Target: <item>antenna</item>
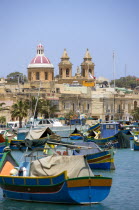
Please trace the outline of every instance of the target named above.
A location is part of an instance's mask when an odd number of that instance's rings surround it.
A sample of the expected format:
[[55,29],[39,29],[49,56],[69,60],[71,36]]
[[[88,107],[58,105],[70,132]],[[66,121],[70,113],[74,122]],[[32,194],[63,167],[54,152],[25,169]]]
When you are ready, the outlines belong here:
[[126,67],[126,63],[125,66],[125,87],[127,82],[126,76],[126,72],[127,68]]
[[114,86],[114,90],[115,88],[115,53],[113,49],[113,74]]
[[114,86],[114,102],[113,107],[114,105],[113,110],[113,121],[115,117],[115,53],[113,49],[113,72]]

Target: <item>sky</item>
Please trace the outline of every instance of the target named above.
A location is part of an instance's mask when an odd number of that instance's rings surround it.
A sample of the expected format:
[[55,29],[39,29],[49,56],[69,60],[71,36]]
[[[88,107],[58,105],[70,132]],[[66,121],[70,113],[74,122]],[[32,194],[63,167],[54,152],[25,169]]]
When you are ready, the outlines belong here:
[[[95,66],[94,73],[96,77],[104,77],[110,80],[115,79],[129,75],[139,77],[139,0],[0,0],[0,76],[5,78],[9,74],[17,71],[27,75],[27,67],[31,61],[36,55],[36,46],[41,43],[44,47],[44,52],[54,66],[55,75],[59,74],[58,64],[65,48],[66,49],[72,65],[72,75],[74,76],[77,71],[77,66],[80,66],[82,62],[87,48],[88,48]],[[113,51],[115,56],[113,57]]]

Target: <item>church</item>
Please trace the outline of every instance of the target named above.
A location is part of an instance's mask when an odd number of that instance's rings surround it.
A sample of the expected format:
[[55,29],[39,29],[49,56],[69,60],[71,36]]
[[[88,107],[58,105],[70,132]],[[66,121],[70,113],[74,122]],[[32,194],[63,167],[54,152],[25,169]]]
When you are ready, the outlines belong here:
[[[59,84],[68,83],[66,84],[71,84],[76,80],[80,85],[87,86],[93,86],[95,85],[94,68],[95,64],[92,62],[92,58],[87,48],[83,61],[80,66],[81,66],[81,73],[79,67],[77,67],[77,72],[74,77],[73,75],[72,77],[72,64],[65,48],[64,51],[61,57],[61,61],[58,65],[59,69],[58,82]],[[37,45],[37,53],[28,66],[27,70],[28,72],[28,81],[31,82],[39,81],[46,82],[50,82],[55,80],[54,75],[54,67],[50,60],[45,56],[44,52],[44,48],[42,44]]]

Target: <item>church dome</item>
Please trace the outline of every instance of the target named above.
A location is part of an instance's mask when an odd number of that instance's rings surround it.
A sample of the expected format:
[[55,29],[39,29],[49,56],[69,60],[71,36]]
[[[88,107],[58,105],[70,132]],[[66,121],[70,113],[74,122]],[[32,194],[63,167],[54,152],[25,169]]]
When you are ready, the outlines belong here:
[[32,68],[45,67],[49,67],[47,68],[52,67],[53,69],[53,63],[52,65],[50,61],[44,54],[44,48],[42,44],[39,44],[37,47],[37,53],[36,57],[34,57],[28,66],[28,68]]

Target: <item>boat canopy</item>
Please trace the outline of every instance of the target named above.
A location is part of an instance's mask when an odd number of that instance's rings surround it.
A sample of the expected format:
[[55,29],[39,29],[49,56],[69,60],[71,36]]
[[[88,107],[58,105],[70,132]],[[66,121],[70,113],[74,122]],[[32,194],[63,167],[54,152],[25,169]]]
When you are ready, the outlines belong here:
[[45,128],[42,128],[34,130],[36,129],[30,129],[28,133],[27,134],[25,139],[33,140],[34,139],[39,139],[45,137],[47,137],[49,135],[54,134],[49,127]]
[[32,162],[30,168],[30,176],[36,177],[45,176],[55,176],[63,172],[63,171],[67,171],[67,174],[68,178],[83,177],[94,176],[84,156],[80,155],[81,156],[58,156],[52,155],[54,156],[50,156],[39,159]]

